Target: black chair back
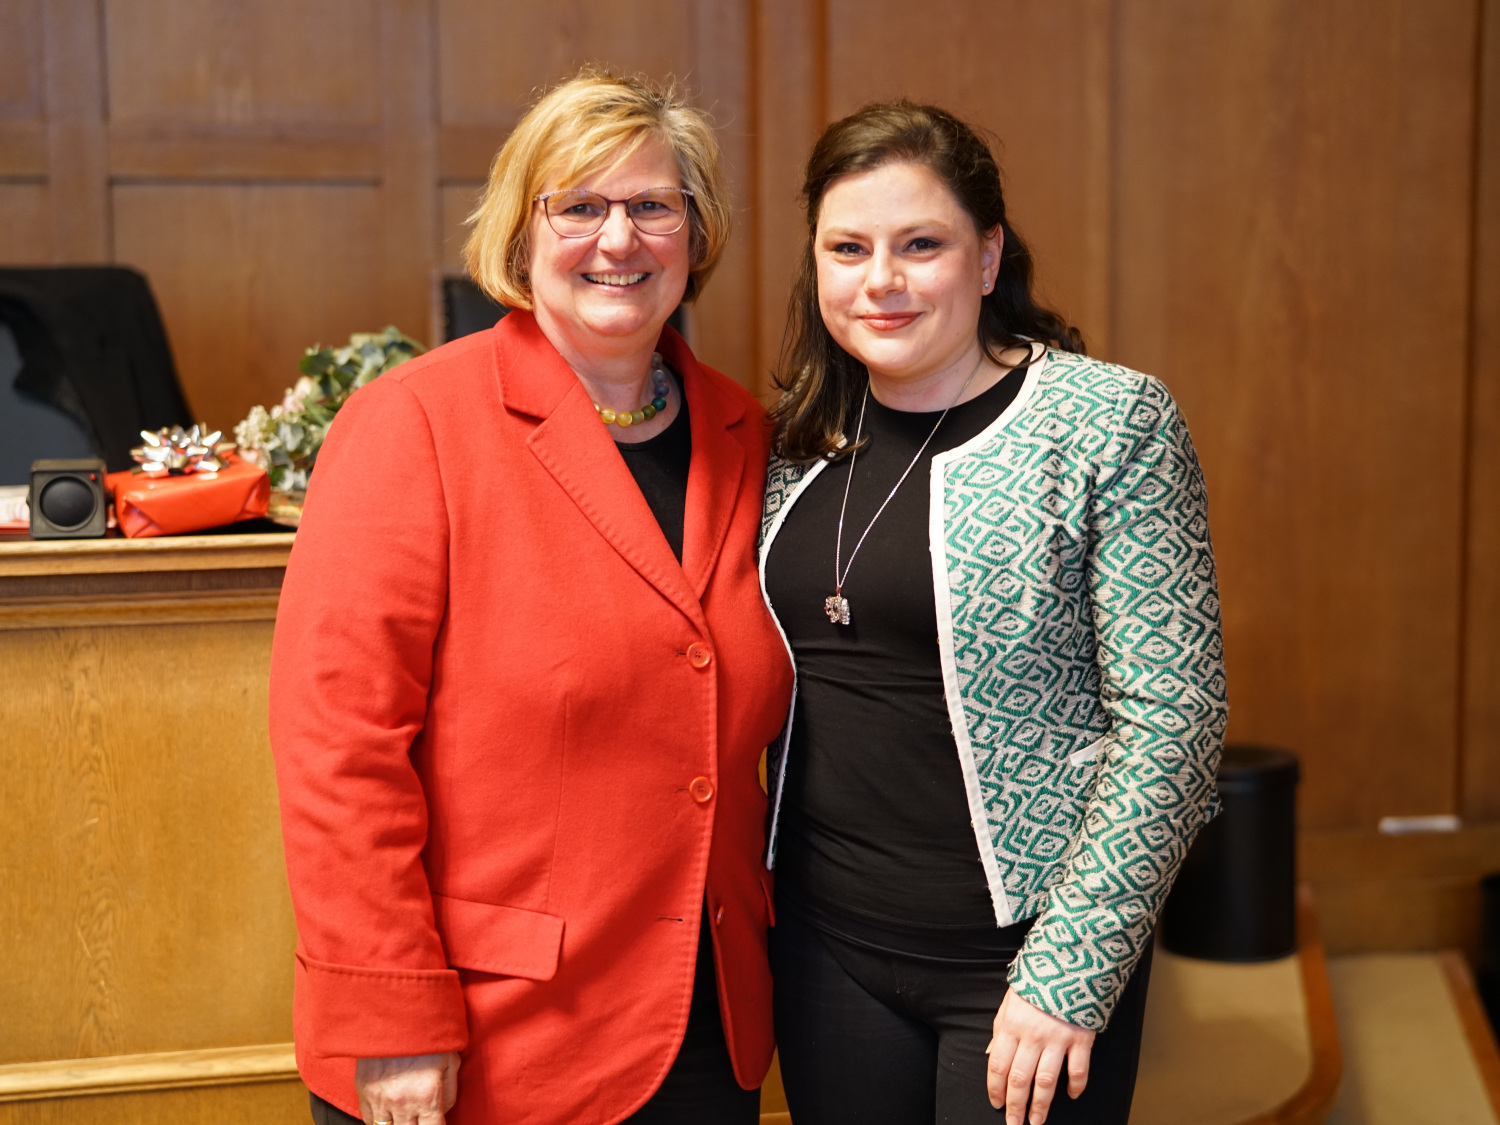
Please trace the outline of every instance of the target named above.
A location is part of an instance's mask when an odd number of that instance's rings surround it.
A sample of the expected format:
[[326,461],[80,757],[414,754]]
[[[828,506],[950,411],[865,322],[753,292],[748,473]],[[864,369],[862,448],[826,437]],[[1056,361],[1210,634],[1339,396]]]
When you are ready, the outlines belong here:
[[444,343],[492,327],[510,310],[491,299],[468,276],[443,276],[442,281],[442,296]]
[[23,365],[19,349],[10,326],[0,322],[0,486],[19,486],[28,484],[31,462],[45,458],[73,459],[94,456],[93,445],[85,428],[77,419],[57,407],[22,394],[14,385]]
[[[0,319],[13,346],[9,373],[0,367],[0,446],[5,452],[1,483],[16,483],[17,466],[39,459],[93,454],[103,459],[111,471],[127,468],[141,430],[192,424],[192,414],[181,390],[165,331],[151,290],[144,276],[126,267],[0,268]],[[79,432],[87,438],[87,449],[77,449]]]

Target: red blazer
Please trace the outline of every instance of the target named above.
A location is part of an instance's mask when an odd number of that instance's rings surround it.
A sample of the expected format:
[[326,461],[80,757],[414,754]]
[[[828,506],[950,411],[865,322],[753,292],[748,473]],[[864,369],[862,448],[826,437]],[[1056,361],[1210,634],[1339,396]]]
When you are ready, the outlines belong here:
[[762,601],[754,559],[768,449],[761,409],[743,388],[697,362],[677,334],[665,330],[659,348],[685,384],[693,440],[681,566],[577,378],[524,312],[409,362],[352,396],[323,446],[281,595],[271,673],[271,721],[288,869],[299,930],[294,1018],[299,1069],[312,1091],[355,1114],[354,1058],[463,1050],[453,1123],[617,1122],[644,1104],[670,1067],[686,1027],[703,899],[713,919],[720,1005],[737,1079],[748,1089],[763,1081],[773,1046],[766,940],[771,885],[762,864],[765,804],[757,762],[786,715],[792,676],[784,647]]

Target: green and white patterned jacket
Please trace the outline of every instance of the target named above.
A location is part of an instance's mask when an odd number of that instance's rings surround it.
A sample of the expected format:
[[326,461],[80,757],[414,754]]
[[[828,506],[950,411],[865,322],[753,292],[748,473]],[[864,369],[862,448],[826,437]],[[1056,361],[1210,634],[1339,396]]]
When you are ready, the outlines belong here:
[[[1085,1028],[1102,1029],[1151,935],[1159,909],[1193,835],[1218,810],[1214,782],[1227,715],[1218,601],[1202,475],[1185,424],[1165,387],[1152,377],[1085,357],[1053,351],[1034,366],[1018,398],[977,438],[932,458],[929,536],[945,690],[980,855],[1000,927],[1040,914],[1010,972],[1010,985],[1037,1007]],[[787,512],[820,469],[773,458],[768,473],[760,571]],[[774,786],[767,865],[774,865],[790,718],[767,767]]]

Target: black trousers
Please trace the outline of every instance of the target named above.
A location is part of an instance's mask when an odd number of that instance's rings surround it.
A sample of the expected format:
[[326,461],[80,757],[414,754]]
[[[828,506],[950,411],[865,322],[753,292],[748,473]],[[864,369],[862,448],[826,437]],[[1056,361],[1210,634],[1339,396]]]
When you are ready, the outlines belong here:
[[[841,939],[816,926],[778,895],[778,921],[771,934],[771,961],[775,982],[775,1020],[783,1081],[795,1125],[915,1125],[926,1122],[960,1125],[998,1125],[1004,1113],[991,1108],[986,1090],[987,1048],[1006,983],[1009,958],[939,960],[892,951],[903,947],[898,935],[882,951]],[[1134,1089],[1150,964],[1149,951],[1139,964],[1105,1030],[1095,1038],[1086,1090],[1075,1102],[1066,1096],[1066,1071],[1047,1117],[1048,1125],[1126,1125]]]
[[[662,1085],[642,1108],[625,1120],[627,1125],[757,1125],[759,1118],[759,1090],[743,1090],[735,1079],[721,1021],[713,957],[711,922],[706,909],[702,919],[690,1013],[683,1043]],[[314,1125],[360,1125],[358,1120],[313,1094],[310,1098]],[[458,1094],[462,1098],[462,1070]]]

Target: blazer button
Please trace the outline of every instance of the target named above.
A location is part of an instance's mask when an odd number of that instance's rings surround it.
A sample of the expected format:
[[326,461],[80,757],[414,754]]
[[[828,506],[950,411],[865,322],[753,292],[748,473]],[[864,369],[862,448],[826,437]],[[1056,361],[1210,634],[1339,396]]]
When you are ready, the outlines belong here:
[[696,669],[703,669],[711,663],[712,657],[711,651],[707,645],[700,642],[693,642],[687,650],[687,657],[692,667]]
[[723,916],[724,912],[721,904],[716,911],[714,921],[716,926],[722,923]]
[[708,802],[712,798],[714,791],[713,787],[708,778],[700,776],[693,779],[688,788],[693,799],[700,804]]

